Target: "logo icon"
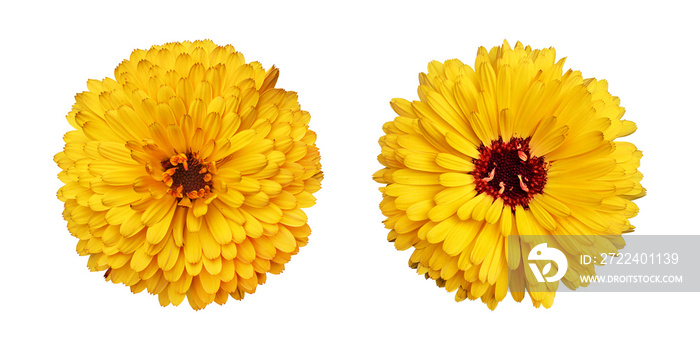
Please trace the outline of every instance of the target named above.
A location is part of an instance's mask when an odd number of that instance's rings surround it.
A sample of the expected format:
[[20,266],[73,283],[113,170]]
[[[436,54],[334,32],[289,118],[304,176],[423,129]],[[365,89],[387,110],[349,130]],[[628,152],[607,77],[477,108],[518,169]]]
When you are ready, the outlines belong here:
[[567,257],[559,250],[555,248],[551,248],[547,247],[547,243],[541,243],[533,248],[528,255],[528,260],[533,261],[546,260],[550,260],[556,263],[558,271],[554,276],[545,277],[550,271],[552,267],[552,263],[550,262],[545,265],[542,272],[540,272],[536,264],[531,262],[529,265],[538,282],[549,282],[555,282],[561,279],[564,275],[568,267]]

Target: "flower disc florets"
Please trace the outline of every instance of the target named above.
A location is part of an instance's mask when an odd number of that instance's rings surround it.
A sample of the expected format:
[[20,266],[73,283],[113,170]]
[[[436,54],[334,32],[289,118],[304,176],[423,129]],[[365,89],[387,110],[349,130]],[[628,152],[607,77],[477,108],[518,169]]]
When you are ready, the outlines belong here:
[[501,198],[505,204],[512,207],[519,206],[526,207],[534,195],[541,193],[546,183],[548,166],[543,157],[532,156],[529,145],[530,139],[513,138],[508,142],[503,142],[501,138],[493,141],[491,145],[487,147],[482,145],[479,149],[479,158],[473,160],[475,169],[469,173],[474,176],[477,193],[488,193],[492,198]]
[[209,168],[215,163],[206,163],[199,157],[197,153],[190,153],[186,154],[179,154],[161,162],[163,169],[163,181],[169,188],[168,193],[177,198],[182,198],[186,196],[190,199],[202,198],[210,192],[212,184],[212,175]]

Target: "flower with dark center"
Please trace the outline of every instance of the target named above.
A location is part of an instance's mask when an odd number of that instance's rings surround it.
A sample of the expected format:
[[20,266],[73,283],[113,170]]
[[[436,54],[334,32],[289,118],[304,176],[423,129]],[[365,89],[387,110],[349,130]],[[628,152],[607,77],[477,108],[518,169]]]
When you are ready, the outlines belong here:
[[[634,230],[629,220],[637,214],[639,208],[631,201],[645,194],[638,168],[641,154],[632,143],[615,140],[637,130],[633,122],[621,119],[624,113],[618,98],[610,95],[606,81],[583,77],[579,71],[563,71],[564,59],[556,61],[554,49],[534,50],[519,43],[512,48],[505,41],[502,46],[490,49],[479,48],[473,68],[456,59],[429,63],[428,72],[419,74],[418,100],[411,102],[401,99],[391,100],[391,106],[399,116],[384,125],[385,135],[380,138],[381,153],[378,160],[385,167],[374,174],[374,180],[386,186],[379,188],[383,195],[380,207],[387,219],[383,222],[389,230],[388,239],[400,250],[414,248],[408,265],[450,292],[456,291],[456,301],[479,298],[492,309],[507,295],[510,286],[520,286],[511,290],[514,300],[521,301],[527,289],[534,306],[552,306],[558,282],[534,286],[535,278],[525,269],[527,254],[535,245],[528,237],[536,236],[549,241],[568,257],[570,268],[561,280],[569,289],[581,286],[580,273],[594,274],[593,265],[580,266],[573,257],[582,251],[593,253],[621,247],[625,243],[619,235]],[[581,238],[565,245],[563,238],[587,235],[596,239]]]
[[135,293],[145,290],[158,296],[161,305],[178,305],[186,298],[193,309],[201,309],[213,302],[224,304],[229,296],[240,300],[266,281],[267,273],[280,274],[293,254],[307,243],[310,230],[303,208],[312,206],[322,177],[315,133],[307,127],[311,116],[299,107],[296,93],[275,87],[279,72],[275,67],[265,70],[259,62],[246,63],[244,57],[231,46],[218,46],[206,40],[168,44],[134,52],[115,69],[115,77],[88,81],[88,91],[79,93],[67,119],[73,129],[65,135],[65,149],[54,157],[61,170],[58,178],[65,184],[58,192],[58,198],[65,203],[64,217],[72,234],[78,238],[77,254],[89,256],[87,266],[92,271],[103,271],[106,280],[127,285]]

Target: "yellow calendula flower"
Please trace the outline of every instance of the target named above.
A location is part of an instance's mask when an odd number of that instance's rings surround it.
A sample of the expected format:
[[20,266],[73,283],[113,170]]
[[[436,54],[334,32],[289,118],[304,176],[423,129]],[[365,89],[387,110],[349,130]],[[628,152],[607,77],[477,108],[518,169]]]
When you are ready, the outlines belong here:
[[[408,265],[450,292],[456,291],[456,301],[480,298],[492,309],[505,297],[510,286],[513,298],[519,302],[527,289],[535,306],[551,307],[558,282],[536,285],[536,280],[525,266],[528,252],[537,243],[526,237],[545,237],[566,255],[570,268],[561,281],[569,288],[581,286],[579,274],[592,273],[593,266],[583,266],[572,258],[581,252],[607,252],[624,245],[621,234],[632,230],[629,220],[637,214],[639,208],[631,201],[645,194],[638,169],[641,153],[633,144],[614,140],[637,130],[635,123],[621,119],[624,113],[617,97],[611,96],[606,81],[583,77],[579,71],[563,71],[564,59],[556,60],[554,49],[533,50],[518,42],[513,49],[505,41],[501,47],[479,48],[473,68],[455,59],[441,63],[434,61],[429,64],[428,73],[419,75],[418,101],[392,100],[390,105],[399,116],[384,125],[379,161],[385,167],[374,174],[374,180],[383,184],[380,208],[386,217],[385,226],[390,230],[388,238],[400,251],[415,247]],[[564,239],[572,236],[581,238],[576,240]]]
[[64,217],[73,236],[78,238],[77,253],[89,256],[87,265],[91,271],[105,271],[106,280],[127,285],[135,293],[145,290],[158,296],[161,305],[180,304],[186,296],[193,309],[201,309],[214,301],[222,305],[230,295],[239,300],[265,282],[267,272],[278,274],[300,247],[306,245],[310,231],[303,208],[312,206],[322,178],[315,133],[308,128],[310,114],[300,109],[296,93],[277,88],[278,68],[264,69],[259,62],[245,63],[244,57],[231,46],[218,46],[206,41],[173,43],[135,51],[115,69],[115,79],[88,80],[88,91],[77,94],[75,104],[66,119],[74,129],[65,134],[65,149],[54,157],[60,168],[59,179],[65,184],[58,192],[58,198],[65,203]]

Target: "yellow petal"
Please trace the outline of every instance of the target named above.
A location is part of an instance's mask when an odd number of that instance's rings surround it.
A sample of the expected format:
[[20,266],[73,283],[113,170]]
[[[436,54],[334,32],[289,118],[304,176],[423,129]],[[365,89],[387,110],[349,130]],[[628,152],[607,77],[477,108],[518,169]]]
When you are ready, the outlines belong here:
[[147,246],[143,245],[135,251],[132,257],[130,262],[130,266],[134,271],[139,272],[143,271],[150,263],[153,257],[146,254]]
[[603,134],[599,131],[593,131],[588,133],[567,139],[557,148],[547,154],[547,159],[554,160],[563,159],[579,155],[593,150],[605,143],[610,142],[604,140]]
[[440,222],[429,231],[427,233],[426,238],[429,243],[438,243],[444,241],[450,232],[450,231],[454,230],[456,225],[459,221],[457,217],[454,215]]
[[474,208],[473,212],[472,213],[472,218],[475,220],[479,221],[483,221],[489,208],[490,208],[494,201],[493,197],[489,196],[479,202]]
[[515,236],[510,236],[506,237],[507,241],[506,248],[506,258],[509,270],[516,270],[520,264],[521,260],[521,253],[520,240],[518,236],[514,235]]
[[268,206],[269,202],[269,196],[263,192],[259,192],[253,195],[248,195],[244,201],[244,203],[247,207],[260,208],[264,208]]
[[443,249],[449,256],[455,256],[463,252],[466,248],[478,234],[480,234],[482,223],[477,221],[470,220],[464,221],[459,220],[454,229],[449,232],[443,243]]
[[206,222],[210,232],[218,244],[223,245],[228,244],[233,238],[233,234],[227,221],[225,217],[221,213],[217,207],[212,205],[209,211],[205,217]]
[[105,217],[108,224],[113,225],[119,225],[123,222],[130,216],[132,215],[133,211],[128,205],[123,206],[117,206],[110,208]]
[[273,245],[279,250],[283,252],[290,253],[294,251],[297,247],[296,240],[289,230],[281,226],[276,235],[274,235],[269,237]]
[[573,186],[566,186],[551,184],[547,183],[543,190],[545,194],[553,197],[558,200],[565,202],[574,204],[578,203],[584,206],[597,206],[602,202],[602,197],[595,192],[587,191],[582,191]]
[[109,171],[102,174],[101,177],[104,182],[111,185],[120,186],[128,185],[131,186],[134,182],[141,174],[129,169],[124,170],[119,170]]
[[197,234],[200,240],[200,243],[204,256],[209,259],[215,259],[220,256],[221,252],[221,246],[214,238],[210,230],[207,226],[203,226]]
[[432,221],[441,221],[445,219],[450,216],[454,215],[461,206],[467,201],[472,198],[473,193],[469,195],[462,197],[455,201],[444,204],[440,204],[435,206],[429,211],[428,216]]
[[120,233],[125,237],[132,237],[144,228],[144,224],[141,221],[141,217],[143,212],[137,211],[133,211],[131,216],[130,216],[121,224],[120,229]]
[[438,166],[457,172],[462,172],[464,173],[472,171],[474,167],[473,163],[469,160],[452,154],[446,153],[438,153],[434,160]]
[[489,207],[486,213],[485,214],[485,220],[489,223],[493,224],[497,223],[500,217],[503,210],[503,201],[501,198],[497,198]]
[[525,209],[521,206],[516,206],[515,217],[515,221],[519,236],[537,235],[542,234],[539,226],[533,217],[530,211]]
[[262,154],[250,154],[240,157],[236,157],[229,161],[228,165],[236,169],[243,175],[253,174],[258,172],[266,166],[268,161],[266,156]]
[[428,91],[426,95],[426,102],[442,119],[455,129],[461,133],[466,133],[468,126],[466,125],[464,117],[459,114],[440,93],[433,91]]
[[434,185],[439,183],[439,174],[425,172],[407,169],[399,169],[392,174],[392,177],[395,182],[400,184],[415,185]]
[[481,155],[477,149],[477,146],[469,141],[461,135],[454,133],[449,132],[445,134],[445,139],[449,145],[459,152],[469,157],[473,158],[477,158]]
[[71,211],[70,212],[70,219],[74,222],[80,224],[87,224],[90,218],[94,213],[92,210],[86,207],[81,206],[77,206]]
[[535,202],[536,203],[548,212],[561,217],[565,217],[570,216],[571,212],[570,208],[550,195],[544,193],[533,197],[531,202]]
[[156,121],[164,126],[173,124],[173,125],[177,123],[174,113],[168,104],[160,103],[156,105],[155,113],[156,111]]
[[409,219],[413,221],[418,221],[427,220],[429,211],[433,208],[435,204],[432,199],[426,199],[415,203],[409,206],[406,210],[406,214]]
[[550,231],[555,231],[557,226],[556,222],[548,212],[543,207],[539,205],[539,202],[531,201],[529,205],[530,210],[536,220],[546,229]]
[[435,154],[417,153],[408,153],[404,158],[404,164],[410,169],[421,171],[432,172],[445,172],[446,170],[436,164],[436,158]]
[[152,123],[149,127],[150,134],[153,139],[158,147],[159,148],[167,153],[168,152],[173,152],[174,149],[168,137],[167,130],[161,124],[157,123]]
[[98,146],[98,152],[103,156],[108,159],[118,162],[126,164],[135,164],[135,161],[131,158],[131,154],[129,150],[125,148],[123,144],[112,142],[100,142]]
[[535,156],[545,156],[557,149],[565,140],[569,127],[565,125],[554,130],[543,136],[539,139],[531,141],[531,154]]
[[261,260],[260,258],[265,260],[269,260],[273,259],[277,251],[270,239],[266,236],[262,236],[258,238],[251,241],[255,250],[257,258],[256,260]]
[[183,153],[187,151],[187,143],[183,133],[181,129],[178,125],[174,124],[170,124],[167,129],[167,133],[169,137],[169,140],[174,148],[176,153]]
[[[495,250],[494,250],[492,259],[485,279],[488,283],[492,284],[496,284],[498,278],[500,277],[504,267],[505,267],[505,263],[503,262],[504,248],[505,241],[507,238],[499,236],[497,245]],[[500,297],[501,301],[504,296]],[[482,276],[479,277],[482,279]],[[502,294],[505,292],[501,292]]]
[[475,186],[473,184],[471,185],[455,187],[452,187],[445,189],[434,195],[434,200],[436,204],[446,204],[451,203],[463,198],[467,197],[468,200],[477,194],[474,190]]
[[627,136],[633,133],[637,130],[637,126],[634,122],[626,120],[622,120],[622,126],[620,130],[617,134],[616,137],[622,137]]
[[259,220],[266,223],[273,224],[277,224],[281,219],[283,215],[282,210],[274,204],[270,204],[265,207],[261,208],[249,207],[242,208]]
[[293,227],[299,227],[305,225],[308,219],[305,213],[299,208],[295,208],[295,209],[284,211],[284,215],[280,221],[282,224]]
[[200,198],[193,200],[194,206],[192,210],[191,210],[194,216],[194,217],[198,217],[198,218],[203,216],[207,213],[208,209],[208,206],[205,200],[201,198]]
[[229,190],[224,193],[217,193],[217,199],[219,200],[228,206],[232,208],[237,208],[242,205],[245,198],[239,191],[233,190]]
[[440,127],[436,125],[430,120],[425,118],[420,118],[415,125],[416,125],[418,129],[423,135],[426,140],[438,150],[444,150],[449,149],[449,145],[445,140],[445,132]]
[[[168,210],[163,219],[148,228],[146,238],[149,244],[155,245],[162,241],[169,229],[176,210],[175,209],[175,203],[168,209]],[[142,220],[143,222],[143,215]]]
[[504,204],[500,218],[500,226],[502,234],[507,237],[512,233],[513,223],[514,219],[514,215],[512,212],[512,207],[505,205]]
[[473,184],[474,180],[472,175],[467,174],[463,173],[444,173],[439,175],[438,180],[441,185],[448,187],[452,187],[465,186]]
[[171,196],[165,196],[158,200],[153,200],[146,210],[145,210],[141,219],[142,223],[147,226],[152,226],[161,221],[169,213],[173,211],[177,202],[175,198]]
[[496,135],[494,130],[490,123],[486,114],[482,114],[475,112],[473,112],[466,116],[469,122],[469,123],[479,139],[483,145],[491,145],[492,140],[494,140]]
[[183,208],[187,212],[186,219],[186,224],[187,230],[193,232],[197,232],[199,231],[202,224],[203,219],[202,216],[198,217],[194,215],[194,211],[191,209],[187,210]]
[[134,203],[139,201],[145,196],[143,193],[139,193],[135,192],[132,188],[126,187],[115,187],[105,194],[102,199],[103,204],[108,207],[122,206]]
[[210,294],[215,294],[219,290],[220,284],[220,280],[217,276],[213,276],[205,269],[203,269],[198,277],[204,291]]
[[242,261],[237,258],[233,261],[235,262],[235,267],[236,273],[240,278],[245,279],[251,278],[253,276],[254,272],[253,266],[249,263],[242,262]]
[[509,140],[512,136],[515,122],[515,116],[510,108],[502,109],[499,115],[499,128],[500,134],[505,140]]
[[217,257],[213,259],[209,259],[205,255],[202,260],[203,265],[205,270],[214,276],[218,275],[222,270],[223,266],[223,261],[220,256]]
[[611,172],[617,164],[614,158],[604,158],[602,159],[596,159],[592,161],[584,162],[577,160],[569,162],[568,160],[562,160],[554,162],[548,174],[549,179],[548,183],[555,182],[565,182],[578,184],[582,180],[587,180],[599,178]]
[[545,88],[543,81],[535,81],[526,92],[518,109],[517,110],[517,117],[515,118],[514,131],[514,135],[521,136],[532,135],[535,128],[542,116],[538,113],[544,98]]
[[[237,246],[236,242],[232,242],[228,244],[221,246],[221,256],[226,260],[231,260],[235,258],[237,254]],[[241,241],[243,240],[242,238]]]
[[230,140],[231,145],[228,151],[229,154],[237,151],[249,145],[255,138],[256,134],[255,130],[250,129],[248,130],[244,130],[235,134]]
[[244,262],[249,263],[254,260],[256,255],[255,250],[252,244],[251,239],[247,238],[238,246],[238,251],[237,258]]
[[496,225],[485,223],[481,231],[476,239],[475,244],[470,256],[470,260],[474,265],[482,264],[487,255],[496,248],[499,239],[501,239],[498,231],[499,227]]
[[[235,264],[232,259],[228,259],[224,258],[225,259],[221,259],[221,266],[222,264],[221,271],[219,275],[219,276],[222,282],[228,282],[232,280],[236,275],[235,270]],[[222,256],[223,258],[223,253]]]
[[158,254],[157,258],[158,266],[165,271],[171,270],[175,265],[178,259],[180,252],[180,248],[176,246],[172,238],[168,238],[166,244],[162,250]]
[[259,237],[263,234],[264,230],[260,221],[255,218],[251,215],[244,211],[241,211],[242,216],[245,218],[245,222],[243,225],[243,230],[241,230],[239,225],[229,220],[229,227],[233,234],[234,240],[238,240],[238,237],[243,237],[247,236],[253,238]]
[[608,219],[599,212],[597,211],[582,207],[572,206],[572,216],[582,222],[589,227],[595,230],[603,232],[607,231],[610,227],[610,223]]
[[197,232],[192,232],[186,229],[184,236],[184,254],[186,262],[193,264],[201,261],[202,253],[200,239]]
[[488,202],[490,205],[492,197],[491,197],[485,193],[482,193],[471,199],[460,207],[457,212],[458,215],[461,220],[466,220],[472,217],[473,212],[477,206],[482,202]]

